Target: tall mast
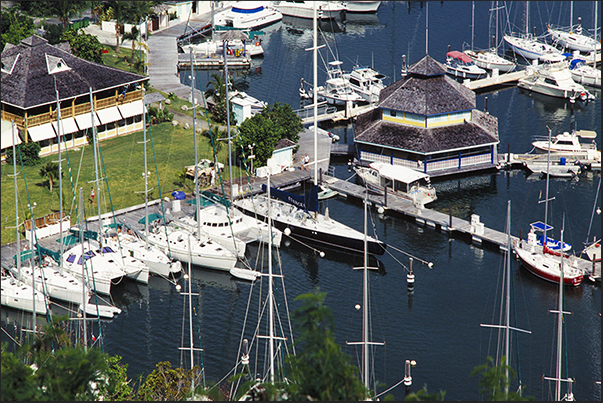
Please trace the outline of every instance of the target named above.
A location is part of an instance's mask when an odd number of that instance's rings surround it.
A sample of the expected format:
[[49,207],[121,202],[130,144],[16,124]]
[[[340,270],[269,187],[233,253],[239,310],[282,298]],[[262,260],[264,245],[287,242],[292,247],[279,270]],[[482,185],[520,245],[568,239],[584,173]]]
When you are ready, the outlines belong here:
[[[83,259],[82,264],[82,278],[84,298],[83,299],[83,321],[84,335],[83,339],[84,343],[84,350],[87,351],[87,329],[86,308],[85,287],[86,279],[85,275],[86,259]],[[80,242],[82,250],[82,259],[85,255],[84,241],[83,220],[83,211],[84,207],[83,200],[83,188],[80,187],[80,193],[79,202],[80,206],[79,217],[79,225],[80,229],[79,233],[80,237]],[[99,236],[100,239],[100,233]]]
[[[268,248],[268,294],[269,316],[269,345],[270,367],[269,373],[270,375],[270,383],[274,383],[274,319],[273,304],[274,304],[273,289],[272,254],[272,245],[271,230],[270,232],[270,238]],[[269,229],[271,227],[271,221],[270,200],[271,196],[270,191],[270,174],[268,173],[267,177],[268,215],[267,213]]]
[[362,339],[363,346],[363,374],[364,384],[367,389],[369,388],[369,365],[368,334],[368,259],[367,236],[367,200],[368,188],[365,188],[364,209],[364,254],[363,277],[363,341]]
[[145,94],[145,87],[143,86],[142,90],[143,120],[142,118],[143,128],[143,137],[144,159],[144,171],[143,173],[145,185],[145,250],[149,249],[148,239],[149,235],[149,229],[148,206],[148,174],[149,174],[147,166],[147,148],[146,125],[146,116],[144,100]]
[[[98,174],[98,166],[97,145],[96,128],[94,114],[94,101],[91,87],[89,87],[90,94],[91,112],[92,127],[93,139],[94,163],[95,172],[96,192],[97,203],[98,209],[98,214],[99,236],[98,235],[99,248],[102,252],[102,236],[100,236],[102,232],[101,214],[100,199],[100,190]],[[80,231],[83,231],[83,228],[80,228]]]
[[191,69],[191,97],[193,109],[193,123],[194,145],[194,167],[195,189],[196,212],[197,230],[197,235],[200,239],[201,235],[200,210],[199,182],[198,169],[198,159],[196,127],[196,113],[195,84],[195,78],[193,58],[192,48],[189,48],[190,59]]
[[[225,98],[226,106],[227,124],[228,146],[229,175],[230,186],[230,190],[231,206],[234,199],[233,188],[232,165],[231,139],[230,118],[229,86],[227,62],[227,54],[226,49],[227,45],[227,41],[223,41],[224,68],[225,82],[225,92],[226,100]],[[217,165],[215,169],[218,169]]]
[[472,3],[472,14],[471,33],[471,50],[473,50],[474,46],[474,19],[475,5],[473,0]]
[[17,177],[16,148],[15,125],[14,120],[11,120],[12,135],[13,163],[14,178],[15,202],[16,226],[16,242],[17,248],[16,261],[19,278],[21,278],[21,271],[20,238],[19,227],[18,202]]
[[[57,90],[55,86],[56,93],[57,111],[57,120],[58,142],[58,153],[59,175],[59,199],[60,211],[59,220],[60,244],[59,248],[60,256],[62,256],[64,251],[63,238],[63,229],[62,225],[63,221],[63,209],[62,186],[62,170],[61,147],[61,112],[58,88]],[[59,259],[59,268],[62,269],[62,259]]]
[[[551,130],[549,127],[548,141],[547,164],[546,182],[545,193],[545,210],[544,223],[543,246],[543,250],[547,243],[547,224],[548,212],[549,190],[549,186],[550,164],[550,160],[551,138]],[[560,244],[563,246],[563,243]]]
[[[512,249],[511,226],[511,201],[508,199],[506,228],[507,232],[507,246],[505,272],[505,304],[504,311],[505,323],[501,325],[496,325],[480,324],[480,326],[496,328],[504,330],[504,355],[506,358],[506,363],[505,374],[507,381],[504,389],[505,397],[508,393],[509,377],[508,368],[510,364],[510,331],[512,330],[531,334],[531,331],[526,330],[510,326],[510,317],[511,305],[510,296],[511,274],[511,253]],[[521,380],[519,380],[520,384],[521,386]]]
[[425,27],[426,31],[425,48],[425,52],[427,56],[428,54],[428,6],[429,2],[426,2],[426,20]]
[[313,43],[313,113],[314,135],[314,186],[318,185],[317,184],[318,173],[317,171],[318,167],[317,158],[317,113],[318,108],[317,103],[317,13],[316,2],[313,2],[313,28],[314,32]]

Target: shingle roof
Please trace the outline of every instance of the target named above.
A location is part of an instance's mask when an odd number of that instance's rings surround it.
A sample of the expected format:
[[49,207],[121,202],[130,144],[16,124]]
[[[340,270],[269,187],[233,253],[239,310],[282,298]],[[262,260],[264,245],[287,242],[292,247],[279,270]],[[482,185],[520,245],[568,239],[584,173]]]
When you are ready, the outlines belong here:
[[[148,79],[147,77],[127,72],[83,59],[77,57],[59,47],[50,45],[47,40],[36,35],[33,35],[22,40],[19,45],[9,47],[2,52],[2,59],[3,69],[1,77],[1,102],[25,109],[56,102],[55,81],[61,100],[68,99],[90,93],[90,88],[95,92],[106,89],[119,87],[123,88],[126,84],[139,83]],[[48,60],[62,60],[68,69],[49,74]],[[19,56],[10,75],[3,70],[9,69],[18,54]]]
[[445,74],[445,67],[428,55],[409,67],[407,75],[381,91],[378,107],[424,115],[431,115],[457,111],[475,109],[475,93]]
[[420,128],[379,120],[379,110],[374,110],[358,116],[355,128],[355,141],[381,145],[385,147],[411,151],[422,154],[437,153],[449,150],[455,150],[489,144],[495,144],[499,142],[498,135],[497,118],[488,114],[474,109],[472,122],[436,128]]

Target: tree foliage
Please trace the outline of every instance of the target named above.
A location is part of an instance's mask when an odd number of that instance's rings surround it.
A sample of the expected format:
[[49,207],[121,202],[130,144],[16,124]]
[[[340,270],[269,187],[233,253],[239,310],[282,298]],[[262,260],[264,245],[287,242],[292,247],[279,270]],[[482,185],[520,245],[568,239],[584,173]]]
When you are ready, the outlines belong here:
[[[41,149],[40,145],[38,143],[29,141],[29,143],[22,143],[17,146],[16,160],[18,165],[20,165],[22,159],[22,164],[26,166],[33,166],[37,165],[40,161],[39,153]],[[6,162],[11,165],[13,164],[13,152],[12,148],[9,148],[6,153]]]
[[18,46],[20,41],[34,34],[35,26],[32,19],[25,15],[20,13],[17,6],[14,6],[7,10],[2,9],[0,17],[0,33],[1,41],[0,45],[3,50],[7,42]]
[[271,157],[277,142],[282,139],[288,139],[296,143],[299,139],[299,134],[303,129],[303,125],[300,118],[296,115],[288,104],[282,104],[278,103],[266,106],[261,112],[247,119],[239,126],[240,144],[241,150],[246,150],[249,145],[255,144],[254,149],[255,158],[254,161],[254,167],[266,166],[267,160]]
[[534,400],[534,397],[524,397],[519,393],[508,391],[511,380],[516,377],[515,371],[511,367],[506,364],[506,357],[503,356],[501,365],[494,366],[494,361],[492,357],[487,357],[486,363],[474,368],[470,375],[473,376],[479,375],[483,378],[479,381],[480,393],[486,400],[497,401],[521,401]]
[[201,383],[201,372],[200,368],[196,366],[192,369],[187,371],[182,368],[172,368],[170,362],[160,362],[156,365],[156,369],[148,375],[145,381],[140,387],[138,391],[138,396],[139,400],[165,401],[184,400],[191,395],[191,380],[195,378],[195,385],[199,386]]
[[293,318],[300,336],[296,340],[297,354],[288,356],[287,361],[290,371],[290,377],[292,381],[288,388],[289,399],[294,401],[309,400],[331,401],[335,400],[350,401],[365,400],[369,395],[358,375],[358,368],[351,363],[351,358],[341,351],[341,347],[334,341],[334,321],[332,313],[324,304],[326,293],[317,291],[298,296],[296,300],[302,302],[302,306],[294,312]]
[[118,357],[111,358],[96,347],[85,348],[81,344],[74,345],[66,331],[67,317],[62,318],[53,318],[44,327],[43,332],[39,333],[34,340],[17,347],[15,353],[9,352],[6,343],[2,344],[1,401],[27,400],[70,401],[112,400],[114,398],[127,395],[125,380],[125,370],[120,373],[114,369],[120,366]]
[[[49,161],[39,169],[39,173],[42,178],[47,180],[50,192],[52,192],[53,188],[54,181],[59,179],[59,164],[51,161]],[[63,172],[60,172],[64,175],[61,176],[65,176]]]
[[88,34],[79,28],[78,30],[68,30],[63,33],[62,40],[64,41],[68,41],[70,45],[71,51],[75,56],[91,61],[102,64],[104,64],[102,57],[103,46],[95,35]]

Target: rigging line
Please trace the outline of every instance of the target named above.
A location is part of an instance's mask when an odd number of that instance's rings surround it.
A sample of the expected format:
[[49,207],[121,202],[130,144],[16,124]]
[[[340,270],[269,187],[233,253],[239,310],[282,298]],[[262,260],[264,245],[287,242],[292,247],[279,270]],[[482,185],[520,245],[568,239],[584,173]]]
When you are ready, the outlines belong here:
[[[26,193],[28,202],[28,206],[30,214],[31,224],[34,224],[31,228],[32,233],[34,238],[31,240],[32,244],[31,247],[33,251],[34,245],[34,240],[35,238],[35,244],[37,244],[37,232],[35,231],[35,227],[33,216],[33,209],[29,193],[27,184],[26,175],[23,175],[23,179],[25,186]],[[25,172],[23,162],[23,158],[21,154],[21,147],[20,144],[18,148],[19,152],[19,158],[21,165],[22,172]],[[34,283],[35,285],[34,266],[32,253],[32,260],[31,264],[32,274],[32,286],[35,290]],[[45,304],[46,310],[46,318],[48,324],[51,319],[51,315],[49,309],[48,304]],[[34,311],[33,316],[34,329],[35,331],[36,319],[36,314]],[[46,297],[47,293],[43,292]],[[35,297],[34,300],[35,303]]]

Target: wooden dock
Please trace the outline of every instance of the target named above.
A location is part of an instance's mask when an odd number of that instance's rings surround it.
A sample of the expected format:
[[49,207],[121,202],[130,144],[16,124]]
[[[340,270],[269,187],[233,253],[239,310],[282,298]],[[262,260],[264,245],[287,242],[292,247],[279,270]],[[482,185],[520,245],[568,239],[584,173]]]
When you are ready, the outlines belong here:
[[[193,53],[193,64],[195,68],[204,69],[224,69],[224,57],[216,54],[206,55],[197,54]],[[247,55],[248,56],[227,56],[226,60],[229,68],[237,69],[238,68],[249,68],[251,65],[251,57]],[[181,69],[190,69],[191,59],[189,54],[182,53],[178,53],[178,63]]]
[[515,85],[519,79],[527,76],[526,70],[521,70],[512,72],[490,76],[483,79],[467,81],[463,84],[472,90],[477,91],[481,91],[495,87],[504,86],[508,86]]

